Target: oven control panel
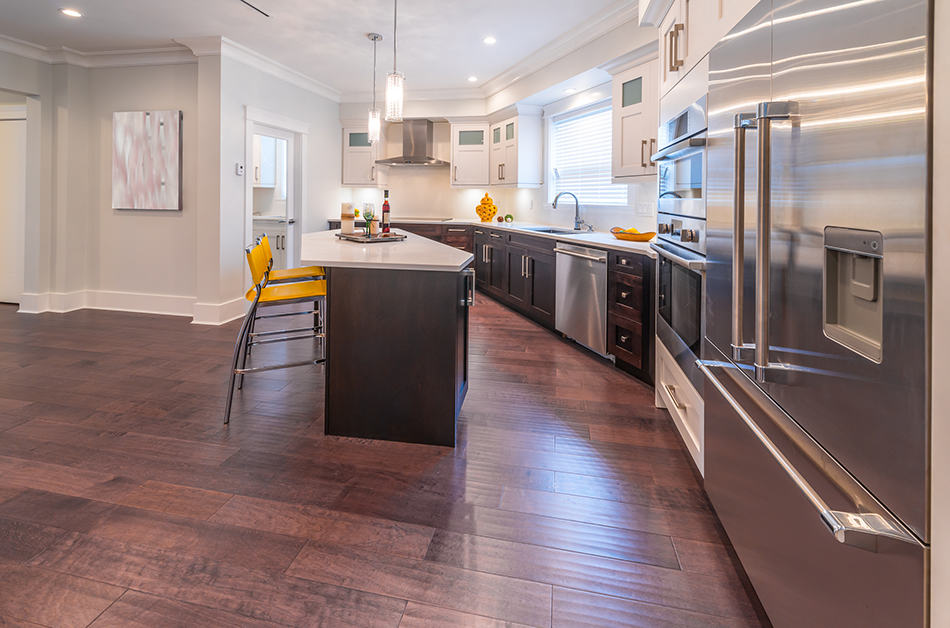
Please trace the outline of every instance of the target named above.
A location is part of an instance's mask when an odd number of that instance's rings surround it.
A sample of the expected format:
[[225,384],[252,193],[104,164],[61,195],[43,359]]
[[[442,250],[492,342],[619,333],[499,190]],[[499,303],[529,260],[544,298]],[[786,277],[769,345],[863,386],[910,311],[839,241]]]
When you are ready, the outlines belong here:
[[660,212],[658,216],[657,234],[660,239],[684,247],[702,255],[706,255],[705,244],[705,219],[667,214]]

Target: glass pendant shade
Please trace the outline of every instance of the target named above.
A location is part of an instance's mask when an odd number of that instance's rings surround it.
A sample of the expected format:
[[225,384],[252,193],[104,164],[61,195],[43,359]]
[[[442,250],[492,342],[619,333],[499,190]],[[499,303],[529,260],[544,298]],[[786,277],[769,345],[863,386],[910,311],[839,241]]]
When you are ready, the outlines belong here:
[[392,72],[387,77],[385,99],[385,119],[389,122],[399,122],[403,120],[403,112],[404,86],[405,78],[403,74],[398,72]]
[[368,140],[373,143],[380,141],[381,123],[381,111],[377,108],[370,108],[368,116]]

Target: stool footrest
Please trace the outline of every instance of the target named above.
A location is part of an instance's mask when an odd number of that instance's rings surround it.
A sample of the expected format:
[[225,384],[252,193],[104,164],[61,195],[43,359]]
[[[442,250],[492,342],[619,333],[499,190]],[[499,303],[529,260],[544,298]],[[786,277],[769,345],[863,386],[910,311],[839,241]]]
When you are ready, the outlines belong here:
[[283,330],[277,330],[258,332],[252,332],[249,334],[251,337],[264,336],[270,336],[282,334],[287,333],[294,333],[314,331],[314,327],[308,327],[306,328],[299,328]]
[[274,365],[250,368],[236,369],[233,371],[237,374],[243,374],[266,371],[276,370],[303,366],[316,365],[323,363],[326,359],[318,359],[316,360],[312,360],[278,365]]
[[316,338],[325,338],[325,334],[321,333],[314,333],[300,336],[292,336],[260,340],[256,340],[252,342],[248,342],[248,346],[263,344],[309,339]]
[[293,312],[274,314],[269,314],[259,315],[255,317],[257,319],[274,318],[292,316],[308,315],[312,315],[318,313],[318,310],[309,310],[307,311]]

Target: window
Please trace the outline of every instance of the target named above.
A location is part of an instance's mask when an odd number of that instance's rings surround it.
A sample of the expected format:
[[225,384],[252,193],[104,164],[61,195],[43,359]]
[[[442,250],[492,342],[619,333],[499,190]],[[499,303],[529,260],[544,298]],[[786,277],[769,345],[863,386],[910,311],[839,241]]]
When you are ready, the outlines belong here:
[[549,193],[552,200],[556,194],[566,191],[576,193],[583,205],[624,206],[628,204],[628,185],[611,183],[612,113],[609,103],[603,106],[553,117],[550,129],[550,186]]

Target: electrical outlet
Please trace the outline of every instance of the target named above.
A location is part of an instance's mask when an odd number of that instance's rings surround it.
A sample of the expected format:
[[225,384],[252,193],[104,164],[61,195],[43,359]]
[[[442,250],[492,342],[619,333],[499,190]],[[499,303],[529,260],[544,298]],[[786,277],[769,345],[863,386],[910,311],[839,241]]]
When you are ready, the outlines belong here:
[[235,166],[235,174],[238,176],[244,176],[245,172],[245,165],[242,163],[236,163]]
[[637,214],[640,216],[653,216],[655,212],[655,207],[653,203],[647,202],[640,202],[637,207]]

